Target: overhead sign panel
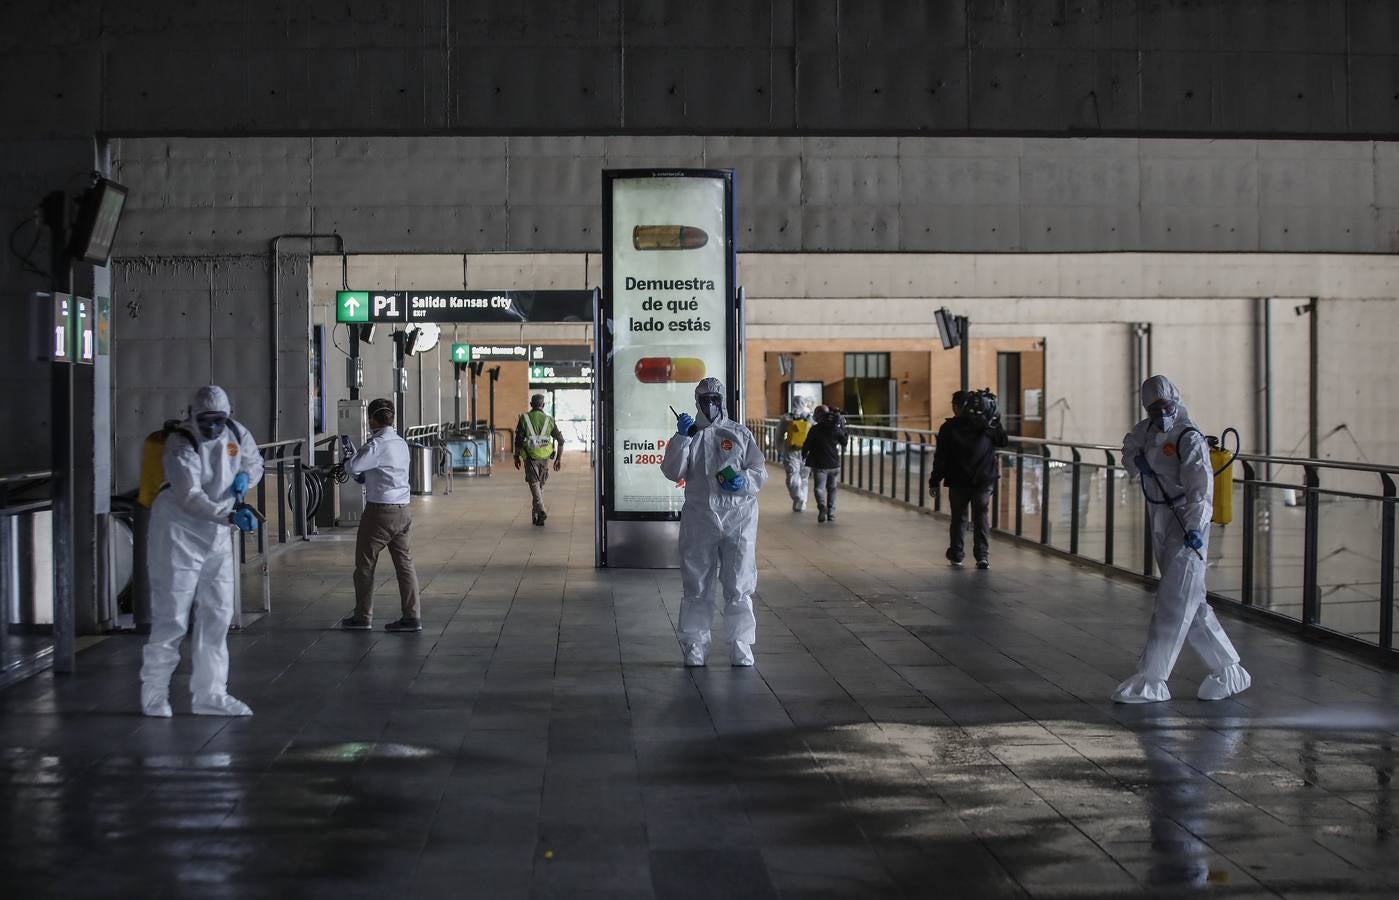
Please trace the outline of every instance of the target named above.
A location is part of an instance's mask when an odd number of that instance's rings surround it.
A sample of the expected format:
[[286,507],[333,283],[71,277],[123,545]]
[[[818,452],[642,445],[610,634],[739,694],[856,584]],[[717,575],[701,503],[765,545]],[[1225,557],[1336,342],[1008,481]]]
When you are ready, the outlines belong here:
[[98,331],[94,302],[90,299],[62,293],[58,294],[38,293],[36,297],[40,312],[40,328],[37,358],[55,362],[74,362],[92,365],[98,352]]
[[531,382],[537,382],[546,383],[557,380],[569,383],[584,383],[592,381],[593,371],[591,364],[585,365],[553,365],[531,364],[529,368],[529,377]]
[[358,291],[338,291],[337,296],[337,304],[336,321],[342,323],[364,323],[369,321],[369,297],[368,292]]
[[476,360],[493,362],[498,361],[523,361],[527,359],[528,353],[528,348],[525,344],[505,345],[481,344],[472,344],[471,349],[471,360]]
[[592,348],[588,345],[554,344],[544,345],[530,345],[529,358],[531,365],[592,365]]
[[590,322],[592,312],[592,291],[574,290],[506,291],[451,290],[443,291],[337,291],[337,321],[346,322],[467,324],[471,323]]

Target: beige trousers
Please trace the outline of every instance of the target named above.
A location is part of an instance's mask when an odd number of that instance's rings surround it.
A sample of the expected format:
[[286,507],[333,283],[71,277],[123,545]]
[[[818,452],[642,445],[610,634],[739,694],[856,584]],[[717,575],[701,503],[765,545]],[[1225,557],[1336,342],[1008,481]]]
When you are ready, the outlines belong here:
[[543,491],[549,476],[552,459],[544,459],[540,460],[527,458],[524,462],[525,474],[525,480],[530,490],[532,498],[532,509],[534,514],[546,513],[543,497]]
[[417,578],[409,543],[409,533],[412,521],[408,506],[368,503],[359,524],[357,535],[354,580],[356,598],[355,615],[367,617],[372,616],[374,579],[378,558],[382,550],[387,547],[395,568],[401,599],[402,617],[412,619],[420,619],[419,591]]

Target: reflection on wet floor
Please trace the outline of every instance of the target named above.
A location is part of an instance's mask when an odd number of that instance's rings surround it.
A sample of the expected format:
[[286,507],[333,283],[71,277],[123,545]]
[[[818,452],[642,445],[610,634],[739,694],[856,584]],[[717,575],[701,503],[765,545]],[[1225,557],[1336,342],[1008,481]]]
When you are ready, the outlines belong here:
[[[186,674],[177,675],[174,720],[136,716],[139,640],[117,636],[81,653],[78,678],[41,678],[0,693],[0,836],[5,896],[570,897],[1072,897],[1210,893],[1234,896],[1392,896],[1399,865],[1392,848],[1397,677],[1331,651],[1235,621],[1227,622],[1256,684],[1233,701],[1121,708],[1106,699],[1141,647],[1150,595],[1030,551],[995,545],[990,574],[943,566],[943,521],[847,494],[835,528],[791,512],[777,481],[764,495],[757,669],[681,668],[672,630],[680,596],[673,573],[594,571],[588,473],[580,460],[550,483],[555,503],[546,529],[530,526],[526,488],[511,478],[474,479],[451,496],[419,501],[414,531],[427,626],[421,636],[329,631],[351,602],[348,541],[316,542],[276,561],[274,614],[232,638],[232,686],[258,713],[245,721],[187,716]],[[1189,699],[1203,672],[1186,654],[1171,688]],[[380,612],[394,608],[391,571],[381,571]]]

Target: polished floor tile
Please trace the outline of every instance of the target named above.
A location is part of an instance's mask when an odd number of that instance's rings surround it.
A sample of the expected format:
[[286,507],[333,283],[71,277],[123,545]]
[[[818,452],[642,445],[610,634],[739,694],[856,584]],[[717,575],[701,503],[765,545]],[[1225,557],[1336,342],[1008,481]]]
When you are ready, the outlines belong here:
[[[1212,705],[1192,699],[1203,670],[1187,649],[1170,687],[1179,700],[1151,707],[1116,707],[1107,696],[1138,656],[1152,598],[1138,587],[999,540],[990,572],[951,569],[943,563],[944,520],[847,491],[835,525],[793,512],[777,477],[761,495],[757,667],[734,670],[719,651],[703,669],[683,668],[674,636],[681,590],[676,572],[593,569],[591,481],[584,457],[573,455],[549,487],[553,510],[544,529],[529,524],[527,491],[508,468],[488,479],[458,479],[454,495],[415,499],[413,543],[423,588],[422,634],[342,633],[331,626],[351,607],[351,541],[329,534],[272,557],[273,613],[231,636],[232,690],[257,710],[253,719],[225,720],[188,716],[187,663],[176,676],[173,720],[148,720],[136,714],[140,638],[114,635],[81,652],[76,677],[39,676],[0,693],[0,882],[7,896],[648,898],[1117,897],[1138,895],[1388,896],[1399,879],[1395,833],[1399,676],[1321,646],[1225,617],[1255,684],[1244,696]],[[397,616],[393,574],[386,558],[379,571],[378,625]]]

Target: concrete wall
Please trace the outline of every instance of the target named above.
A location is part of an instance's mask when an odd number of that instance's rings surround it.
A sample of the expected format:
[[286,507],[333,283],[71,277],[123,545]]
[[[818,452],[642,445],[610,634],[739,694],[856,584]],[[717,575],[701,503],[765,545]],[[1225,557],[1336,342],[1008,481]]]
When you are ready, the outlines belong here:
[[736,171],[739,249],[746,252],[1088,252],[1127,251],[1290,252],[1399,252],[1399,144],[1383,142],[1116,139],[539,136],[531,137],[124,139],[114,142],[118,178],[135,190],[119,241],[118,255],[205,255],[216,252],[264,252],[274,234],[312,231],[340,233],[353,253],[596,252],[601,249],[600,170],[653,165],[731,167]]
[[1271,135],[1353,136],[1395,133],[1398,11],[1388,0],[1078,0],[1069,4],[1000,0],[683,0],[517,3],[494,0],[429,0],[407,2],[173,4],[162,0],[97,0],[82,3],[0,5],[0,63],[5,135],[303,133],[687,133],[696,134],[967,133]]
[[217,382],[229,392],[235,417],[261,442],[301,438],[309,434],[309,292],[307,259],[283,258],[278,267],[281,288],[276,341],[279,376],[274,434],[270,359],[271,327],[269,258],[261,255],[227,255],[202,257],[128,258],[114,260],[112,342],[115,491],[124,492],[138,483],[141,441],[167,418],[182,416],[197,386]]
[[[606,166],[731,165],[737,168],[743,277],[751,298],[750,339],[827,338],[851,332],[873,339],[933,335],[931,309],[967,300],[982,335],[1047,339],[1048,404],[1063,399],[1049,433],[1096,440],[1115,435],[1132,413],[1126,388],[1109,400],[1086,400],[1105,383],[1126,384],[1126,357],[1115,353],[1094,371],[1081,365],[1102,347],[1125,347],[1130,321],[1156,322],[1159,359],[1188,372],[1198,357],[1170,358],[1170,346],[1215,341],[1219,356],[1242,375],[1252,372],[1230,352],[1251,328],[1248,301],[1232,306],[1225,324],[1211,300],[1222,297],[1392,298],[1399,294],[1390,256],[1302,255],[1300,250],[1383,253],[1399,247],[1399,144],[1377,143],[1093,139],[943,138],[555,137],[120,139],[113,142],[117,177],[133,189],[116,250],[128,275],[117,287],[115,337],[118,355],[132,323],[123,318],[128,291],[211,302],[188,282],[190,268],[249,272],[234,285],[243,349],[237,379],[270,372],[266,332],[269,240],[276,234],[337,232],[354,255],[415,250],[413,257],[352,256],[348,282],[354,287],[591,287],[600,280],[598,171]],[[296,345],[279,343],[279,428],[285,437],[307,432],[305,256],[284,257],[278,332]],[[198,373],[184,363],[180,341],[137,330],[145,345],[141,391],[187,391]],[[156,424],[146,402],[123,396],[129,381],[117,374],[118,433],[142,433]],[[315,275],[329,291],[345,280],[334,262]],[[519,330],[498,325],[475,340],[518,340]],[[1142,250],[1228,251],[1202,266],[1196,256]],[[249,397],[270,389],[270,374],[243,387]],[[271,411],[255,415],[261,437],[270,431]],[[1047,306],[1061,297],[1112,302]],[[308,254],[306,242],[287,242],[286,254]],[[578,340],[577,327],[552,333],[559,340]],[[342,383],[331,351],[328,383]],[[1148,298],[1145,306],[1117,306],[1123,298]],[[1117,254],[1057,254],[1090,250],[1130,251]],[[1218,411],[1236,419],[1245,404]]]

